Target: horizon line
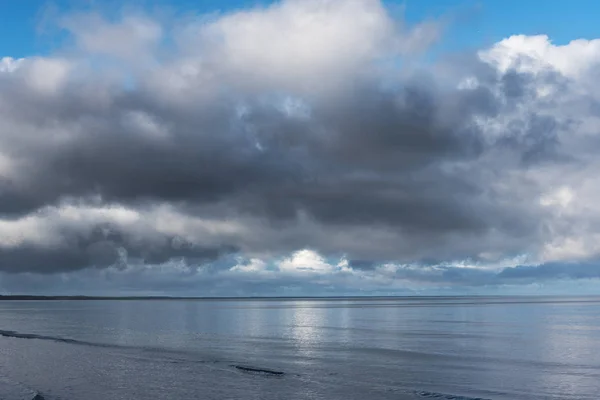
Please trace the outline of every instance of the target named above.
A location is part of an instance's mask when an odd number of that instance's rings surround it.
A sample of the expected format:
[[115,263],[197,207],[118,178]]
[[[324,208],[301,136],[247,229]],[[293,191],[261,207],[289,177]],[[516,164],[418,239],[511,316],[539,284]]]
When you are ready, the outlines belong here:
[[28,295],[22,294],[8,295],[0,294],[0,301],[5,300],[98,300],[333,300],[356,299],[446,299],[469,298],[546,298],[550,297],[555,298],[563,298],[600,297],[600,295],[584,295],[562,294],[555,295],[549,294],[529,294],[509,295],[505,294],[487,295],[478,294],[476,295],[351,295],[329,296],[177,296],[159,295],[137,296],[108,296],[74,295]]

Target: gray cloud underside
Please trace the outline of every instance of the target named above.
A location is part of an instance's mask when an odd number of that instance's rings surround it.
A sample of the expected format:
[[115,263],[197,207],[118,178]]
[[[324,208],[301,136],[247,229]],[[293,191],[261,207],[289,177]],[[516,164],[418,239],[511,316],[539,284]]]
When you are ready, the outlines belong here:
[[[391,295],[410,295],[418,293],[460,293],[466,290],[479,294],[502,287],[499,293],[509,292],[520,286],[533,285],[550,285],[554,282],[566,282],[574,280],[588,281],[593,286],[597,285],[600,274],[598,263],[552,263],[537,267],[522,266],[506,268],[498,272],[468,268],[448,267],[416,267],[399,269],[393,276],[387,276],[387,282],[373,283],[353,280],[343,276],[307,279],[301,277],[283,276],[273,279],[233,275],[226,272],[225,265],[232,265],[231,259],[220,266],[205,264],[201,269],[169,271],[149,271],[145,269],[114,270],[96,269],[87,269],[65,274],[44,275],[30,274],[2,274],[2,289],[15,293],[48,294],[87,294],[94,295],[131,293],[148,295],[169,293],[196,296],[232,296],[307,295],[363,295],[368,294]],[[398,286],[391,284],[395,279],[412,283],[408,286]]]
[[[101,110],[70,93],[50,104],[15,93],[16,88],[2,91],[11,124],[39,130],[36,143],[29,145],[14,131],[14,141],[4,141],[14,157],[21,160],[16,178],[3,180],[0,195],[0,210],[9,219],[70,199],[100,197],[104,203],[140,207],[155,202],[171,202],[187,213],[202,212],[203,206],[216,207],[223,216],[246,215],[277,224],[293,224],[300,212],[322,225],[337,229],[382,227],[421,239],[423,248],[452,235],[461,237],[484,236],[492,229],[509,236],[529,236],[537,229],[534,210],[523,210],[521,205],[506,206],[506,193],[494,193],[485,183],[503,170],[520,167],[520,163],[551,161],[559,149],[551,130],[557,123],[549,116],[532,115],[515,123],[513,135],[502,144],[485,144],[482,131],[471,123],[474,116],[500,114],[508,91],[493,94],[490,89],[437,91],[418,82],[409,82],[407,87],[391,91],[377,90],[377,81],[370,81],[335,102],[312,104],[309,117],[288,116],[277,104],[266,104],[258,99],[245,100],[245,116],[238,117],[238,99],[226,98],[212,108],[182,112],[154,103],[143,93],[121,93],[108,108]],[[141,110],[169,128],[169,137],[144,137],[128,126],[127,115]],[[85,267],[92,259],[81,254],[79,244],[70,253],[61,248],[62,260],[56,263],[68,268]],[[17,265],[25,269],[35,269],[39,254],[29,248],[13,250],[6,257],[28,252]],[[43,137],[47,125],[78,132],[57,143]],[[529,78],[509,73],[514,81],[509,92],[511,101],[518,102],[515,92],[524,92]],[[504,151],[517,159],[504,166],[493,154]],[[507,76],[501,76],[489,86],[502,87]],[[270,250],[277,250],[277,242],[261,244]],[[316,246],[330,251],[326,242]],[[352,253],[351,247],[337,250]]]

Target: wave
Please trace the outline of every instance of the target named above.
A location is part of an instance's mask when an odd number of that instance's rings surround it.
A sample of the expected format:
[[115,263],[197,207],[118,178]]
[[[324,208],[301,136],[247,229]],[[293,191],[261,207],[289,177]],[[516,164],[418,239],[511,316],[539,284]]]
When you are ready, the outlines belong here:
[[261,373],[263,374],[281,376],[285,374],[285,372],[268,369],[254,367],[238,365],[231,365],[231,367],[235,368],[242,371],[247,372]]
[[[103,348],[110,348],[126,350],[136,350],[156,352],[160,353],[181,354],[177,350],[139,346],[113,344],[74,339],[57,336],[20,332],[9,330],[0,330],[0,337],[20,339],[49,341],[66,344],[84,346]],[[288,374],[284,371],[238,363],[234,361],[214,360],[182,359],[178,359],[176,362],[185,362],[221,364],[240,372],[265,376],[282,377]],[[450,400],[490,400],[485,398],[454,395],[422,390],[414,391],[409,390],[404,393],[411,393],[425,399]],[[41,393],[31,390],[27,390],[28,395],[25,397],[18,397],[34,400],[43,400],[47,399]],[[0,392],[4,392],[7,384],[0,376]],[[190,352],[181,352],[189,357]],[[12,382],[12,386],[17,387],[18,383]]]
[[451,400],[491,400],[487,399],[478,397],[469,397],[456,395],[452,395],[434,392],[424,391],[418,391],[414,393],[421,397],[430,399]]
[[24,333],[14,331],[6,330],[0,330],[0,336],[3,337],[15,338],[24,339],[31,339],[51,341],[62,343],[81,345],[96,347],[125,347],[122,346],[92,342],[73,339],[54,336],[42,335],[38,334]]
[[[104,348],[110,348],[126,350],[137,350],[167,353],[180,353],[175,350],[160,348],[138,346],[111,344],[81,340],[56,336],[29,333],[25,333],[9,330],[0,330],[0,337],[15,338],[20,339],[40,340],[75,345]],[[250,366],[238,364],[230,364],[229,367],[244,372],[256,373],[264,375],[281,376],[285,375],[285,372],[267,368]],[[196,360],[194,362],[218,364],[219,363],[223,364],[226,361],[218,360]],[[36,393],[38,397],[34,397],[34,400],[43,400],[42,394]],[[189,355],[189,352],[183,352],[184,354]]]

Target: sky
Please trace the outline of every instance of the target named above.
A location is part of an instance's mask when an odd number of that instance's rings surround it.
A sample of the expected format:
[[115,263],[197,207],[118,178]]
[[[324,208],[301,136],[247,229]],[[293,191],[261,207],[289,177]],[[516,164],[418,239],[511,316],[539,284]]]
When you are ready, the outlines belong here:
[[597,72],[600,55],[600,34],[592,17],[599,6],[590,1],[553,2],[479,1],[284,0],[279,2],[203,1],[0,1],[0,292],[10,294],[253,296],[491,294],[600,294],[600,158],[600,101]]
[[[540,34],[549,35],[554,43],[563,44],[578,38],[595,38],[598,34],[598,29],[594,16],[600,6],[595,0],[552,1],[538,0],[430,0],[426,1],[410,0],[385,0],[384,4],[395,16],[402,15],[407,22],[413,24],[429,19],[444,20],[446,31],[452,35],[444,39],[443,48],[460,49],[488,45],[515,34],[535,35]],[[17,57],[45,54],[60,47],[60,35],[56,35],[56,30],[48,29],[52,24],[52,19],[59,15],[83,12],[100,12],[114,15],[126,9],[140,10],[185,16],[219,12],[224,13],[259,6],[267,6],[273,2],[268,0],[133,0],[125,2],[113,0],[26,0],[22,1],[0,0],[0,46],[5,54]]]

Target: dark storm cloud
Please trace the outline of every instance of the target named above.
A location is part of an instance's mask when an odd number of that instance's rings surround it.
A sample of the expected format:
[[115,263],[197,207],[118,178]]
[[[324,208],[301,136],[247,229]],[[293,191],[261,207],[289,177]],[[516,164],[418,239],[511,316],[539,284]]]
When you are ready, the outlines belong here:
[[[236,197],[246,195],[268,214],[271,195],[278,198],[291,211],[283,214],[293,216],[296,208],[308,210],[319,219],[350,220],[408,222],[416,214],[427,216],[427,211],[448,215],[451,220],[446,224],[442,215],[434,217],[442,225],[459,224],[461,202],[478,192],[477,182],[441,170],[446,163],[475,160],[485,149],[480,130],[471,124],[473,117],[498,106],[489,104],[481,111],[482,103],[490,103],[490,93],[480,90],[442,92],[417,84],[392,93],[375,89],[376,82],[369,82],[371,86],[351,93],[332,104],[315,103],[308,119],[291,118],[275,104],[248,104],[245,118],[238,119],[236,99],[225,99],[222,105],[194,111],[194,115],[183,115],[153,106],[139,94],[130,94],[102,110],[81,104],[62,116],[55,111],[71,108],[70,98],[55,100],[40,121],[51,121],[70,133],[62,142],[44,145],[44,138],[34,147],[24,147],[16,138],[13,152],[26,157],[20,182],[4,181],[0,195],[1,213],[28,212],[45,205],[54,204],[62,198],[99,195],[108,201],[125,203],[140,200],[208,203],[224,200],[236,203]],[[136,131],[135,120],[136,112],[155,123],[161,131],[154,136]],[[12,99],[11,108],[26,109],[33,107],[39,114],[43,105]],[[537,126],[534,119],[527,128],[537,140]],[[453,196],[441,195],[451,191]]]
[[[245,138],[235,133],[230,127],[234,122],[233,106],[226,110],[204,110],[197,117],[179,120],[177,115],[169,115],[160,120],[151,110],[142,108],[146,104],[139,98],[131,98],[122,103],[118,102],[104,112],[97,112],[92,108],[74,111],[75,115],[60,121],[60,127],[74,132],[62,144],[55,146],[28,147],[15,150],[27,152],[27,162],[21,171],[23,184],[6,182],[0,195],[1,211],[5,213],[16,212],[28,212],[48,204],[56,204],[61,198],[100,195],[108,201],[125,202],[136,200],[192,201],[209,202],[263,182],[275,182],[291,175],[279,154],[262,154]],[[173,130],[167,137],[149,137],[136,130],[134,119],[141,107],[143,116],[167,125],[166,129]],[[46,119],[57,118],[52,109]]]
[[96,268],[116,267],[123,268],[129,263],[144,264],[162,264],[172,261],[178,262],[183,260],[186,265],[195,266],[200,266],[237,251],[233,246],[224,245],[217,247],[209,247],[197,245],[177,236],[155,235],[149,238],[141,238],[131,233],[121,232],[116,228],[106,225],[93,227],[86,232],[57,232],[63,237],[62,246],[43,246],[28,244],[10,248],[0,248],[0,264],[3,271],[14,273],[29,272],[48,274],[59,272],[67,272],[91,267]]
[[[17,178],[3,180],[0,193],[0,214],[15,217],[67,199],[98,197],[112,204],[138,205],[167,202],[189,210],[206,205],[221,207],[222,215],[239,213],[272,221],[294,221],[300,211],[319,223],[337,228],[386,226],[396,232],[421,236],[420,247],[451,234],[483,235],[490,229],[501,229],[516,237],[537,230],[535,221],[520,213],[518,207],[507,209],[491,200],[477,170],[479,161],[490,149],[484,139],[484,132],[472,122],[475,117],[499,114],[506,98],[493,93],[493,88],[510,82],[510,99],[515,99],[531,78],[510,71],[510,79],[500,75],[489,88],[446,89],[412,79],[402,89],[380,89],[376,80],[367,79],[335,101],[299,99],[309,111],[300,117],[281,108],[281,102],[258,96],[245,97],[243,116],[239,111],[240,98],[228,95],[201,108],[187,110],[162,104],[142,88],[117,94],[107,106],[97,107],[95,98],[76,97],[71,87],[60,97],[49,101],[25,95],[12,97],[12,102],[4,92],[3,112],[13,124],[41,132],[31,144],[15,133],[5,144],[21,162]],[[46,255],[46,250],[28,247],[4,249],[0,265],[7,270],[61,270],[114,264],[118,242],[93,237],[85,243],[70,242],[68,249]],[[515,127],[511,145],[524,151],[523,157],[531,158],[554,147],[552,118],[535,116]],[[165,262],[171,257],[189,257],[168,247],[159,249],[160,256],[152,256],[154,249],[128,249],[138,256],[145,251],[147,262]],[[56,141],[43,135],[65,135]],[[267,245],[276,252],[277,242]],[[353,249],[338,249],[351,254]],[[23,110],[33,109],[33,115]]]
[[369,260],[351,259],[353,260],[349,260],[349,266],[354,269],[365,270],[370,270],[374,269],[377,265],[377,262],[371,261],[373,260]]

